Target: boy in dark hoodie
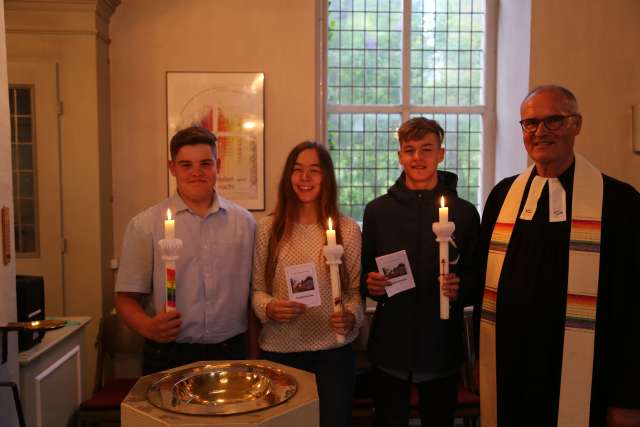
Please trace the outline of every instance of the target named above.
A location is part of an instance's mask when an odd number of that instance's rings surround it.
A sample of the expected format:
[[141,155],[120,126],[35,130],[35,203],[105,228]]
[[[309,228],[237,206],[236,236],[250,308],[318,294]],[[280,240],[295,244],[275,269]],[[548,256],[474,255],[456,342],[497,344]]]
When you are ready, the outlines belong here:
[[[412,383],[416,385],[419,394],[421,426],[451,426],[456,403],[459,368],[463,358],[463,307],[474,303],[477,291],[473,273],[472,253],[475,246],[479,229],[479,215],[472,204],[456,196],[457,175],[449,172],[437,171],[437,165],[443,160],[445,152],[443,147],[444,131],[436,121],[417,116],[405,122],[398,131],[400,146],[398,156],[403,172],[388,193],[373,200],[366,206],[363,221],[362,264],[362,290],[365,295],[377,301],[377,305],[368,342],[369,357],[374,367],[372,380],[375,411],[374,426],[406,426],[408,422],[410,392]],[[444,277],[443,293],[451,298],[449,320],[441,320],[439,308],[439,247],[432,229],[432,224],[437,221],[441,195],[449,208],[449,221],[455,222],[454,245],[450,245],[450,259],[459,261],[450,267],[451,274]],[[377,269],[375,257],[406,250],[416,286],[391,297],[386,296],[385,287],[391,284]]]

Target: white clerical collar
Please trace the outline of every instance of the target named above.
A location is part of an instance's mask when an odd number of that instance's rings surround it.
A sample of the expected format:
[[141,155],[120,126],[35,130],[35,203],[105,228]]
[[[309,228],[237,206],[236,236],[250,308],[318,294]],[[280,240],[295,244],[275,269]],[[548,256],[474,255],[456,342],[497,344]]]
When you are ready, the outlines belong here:
[[531,221],[534,216],[536,211],[539,198],[546,183],[549,182],[549,222],[561,222],[566,221],[566,193],[558,178],[546,178],[536,175],[531,184],[525,205],[519,219]]

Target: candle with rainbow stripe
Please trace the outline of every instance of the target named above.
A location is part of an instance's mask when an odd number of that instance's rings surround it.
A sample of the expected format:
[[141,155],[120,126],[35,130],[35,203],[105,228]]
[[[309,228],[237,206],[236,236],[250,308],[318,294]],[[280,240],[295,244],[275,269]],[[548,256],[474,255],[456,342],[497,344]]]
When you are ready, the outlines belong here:
[[[176,279],[175,260],[165,259],[165,276],[166,298],[165,308],[167,312],[176,310]],[[170,240],[175,239],[175,220],[172,219],[171,214],[171,210],[167,208],[167,218],[164,222],[164,229],[165,239]]]

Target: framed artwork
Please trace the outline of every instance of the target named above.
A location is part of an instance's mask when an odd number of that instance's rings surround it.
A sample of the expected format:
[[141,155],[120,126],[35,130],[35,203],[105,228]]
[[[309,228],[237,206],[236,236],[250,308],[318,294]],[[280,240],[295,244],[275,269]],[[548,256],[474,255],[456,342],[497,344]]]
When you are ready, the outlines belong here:
[[[167,94],[167,151],[171,139],[176,132],[190,126],[202,126],[213,132],[217,138],[218,156],[221,162],[217,177],[216,189],[222,196],[235,202],[249,210],[265,210],[264,182],[264,73],[175,72],[166,72]],[[168,172],[170,194],[175,193],[176,183],[172,175]]]

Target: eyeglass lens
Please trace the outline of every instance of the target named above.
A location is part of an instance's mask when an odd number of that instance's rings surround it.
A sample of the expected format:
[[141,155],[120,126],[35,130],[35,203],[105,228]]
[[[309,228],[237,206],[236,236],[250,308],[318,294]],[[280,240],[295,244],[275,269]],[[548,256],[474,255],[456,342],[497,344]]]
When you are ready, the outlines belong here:
[[520,122],[524,130],[528,132],[536,132],[541,122],[543,123],[546,129],[551,130],[557,130],[561,128],[566,118],[571,116],[554,115],[539,119],[524,119]]

